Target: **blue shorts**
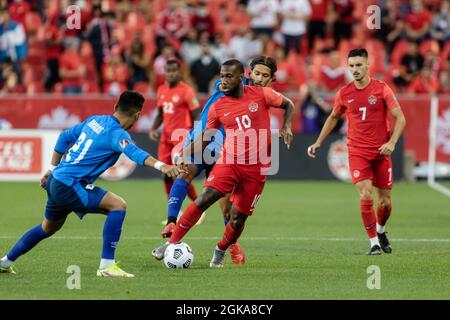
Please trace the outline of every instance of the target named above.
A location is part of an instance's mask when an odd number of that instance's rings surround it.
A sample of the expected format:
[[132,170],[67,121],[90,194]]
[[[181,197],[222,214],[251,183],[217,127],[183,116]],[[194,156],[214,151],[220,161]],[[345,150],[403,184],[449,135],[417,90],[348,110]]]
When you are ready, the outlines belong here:
[[46,182],[46,187],[48,198],[45,214],[46,220],[55,221],[62,219],[72,212],[75,212],[81,220],[86,213],[97,213],[100,211],[99,206],[102,199],[106,195],[107,191],[96,186],[80,182],[76,183],[74,186],[70,187],[56,179],[51,174]]

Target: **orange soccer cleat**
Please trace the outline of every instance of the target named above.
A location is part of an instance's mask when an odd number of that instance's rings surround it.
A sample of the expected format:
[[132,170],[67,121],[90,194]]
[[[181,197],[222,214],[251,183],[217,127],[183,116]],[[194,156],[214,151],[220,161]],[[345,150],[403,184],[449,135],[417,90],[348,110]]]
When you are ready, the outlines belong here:
[[171,236],[174,229],[176,225],[176,224],[172,222],[168,224],[167,224],[161,233],[161,236],[164,238],[169,238]]
[[236,243],[229,246],[229,250],[232,262],[235,264],[245,264],[246,260],[245,261],[245,256],[244,252],[238,243]]

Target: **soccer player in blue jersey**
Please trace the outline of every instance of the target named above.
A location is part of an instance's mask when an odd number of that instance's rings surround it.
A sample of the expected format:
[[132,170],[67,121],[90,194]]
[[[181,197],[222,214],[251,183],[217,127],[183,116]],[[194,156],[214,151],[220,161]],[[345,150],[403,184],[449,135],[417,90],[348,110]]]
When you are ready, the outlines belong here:
[[[188,171],[180,174],[174,182],[169,195],[167,224],[161,234],[164,239],[170,237],[177,221],[177,217],[187,193],[188,187],[193,179],[204,171],[207,178],[219,156],[225,136],[225,133],[222,126],[203,153],[211,157],[208,159],[191,157],[190,162],[183,167]],[[244,85],[251,84],[262,87],[269,86],[275,78],[275,73],[277,69],[276,62],[272,57],[261,56],[252,60],[250,67],[250,79],[244,78]],[[190,131],[186,140],[185,146],[190,145],[196,138],[200,134],[205,130],[210,107],[220,98],[224,96],[221,85],[220,80],[215,83],[215,89],[213,93],[206,101],[200,116],[200,121],[196,121],[194,128]],[[237,242],[229,247],[230,255],[233,263],[237,264],[241,264],[245,263],[245,254],[240,246]],[[226,195],[219,202],[220,207],[224,217],[225,226],[229,218],[229,214],[231,206],[230,195]]]
[[[100,115],[92,116],[83,122],[61,133],[54,149],[50,169],[41,180],[41,185],[47,192],[48,199],[43,222],[26,232],[6,255],[0,259],[0,273],[16,273],[14,263],[20,256],[28,252],[42,240],[51,236],[62,227],[68,215],[73,211],[82,219],[86,213],[99,213],[107,215],[103,230],[103,246],[100,265],[96,275],[106,277],[133,277],[135,276],[122,270],[115,261],[115,251],[119,241],[126,212],[127,205],[124,199],[119,196],[93,185],[98,176],[115,163],[121,154],[125,153],[130,159],[141,165],[155,168],[172,177],[176,177],[182,170],[174,166],[167,165],[154,158],[134,144],[129,134],[126,130],[130,129],[139,118],[144,101],[144,97],[139,93],[131,91],[125,91],[120,97],[115,107],[114,115]],[[67,150],[72,143],[71,149]]]

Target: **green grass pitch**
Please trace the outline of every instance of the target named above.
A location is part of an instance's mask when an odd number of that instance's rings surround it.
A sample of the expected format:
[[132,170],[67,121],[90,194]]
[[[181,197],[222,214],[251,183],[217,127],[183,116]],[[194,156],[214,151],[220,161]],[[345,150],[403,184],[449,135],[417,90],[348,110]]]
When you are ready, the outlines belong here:
[[[117,256],[124,270],[136,274],[134,279],[100,278],[96,276],[101,248],[101,239],[104,217],[100,215],[87,215],[82,222],[72,213],[62,230],[52,238],[45,240],[17,262],[18,275],[0,274],[0,299],[247,299],[450,299],[450,199],[432,190],[422,183],[414,184],[398,183],[393,190],[393,212],[388,228],[394,254],[371,257],[366,256],[369,245],[360,217],[357,193],[352,185],[335,182],[268,182],[254,215],[250,217],[240,241],[246,253],[248,262],[242,266],[232,265],[228,254],[224,270],[211,270],[208,266],[214,247],[224,228],[218,207],[214,206],[208,210],[205,222],[191,230],[184,240],[193,248],[195,258],[192,268],[187,270],[169,270],[150,256],[151,249],[163,242],[159,235],[166,210],[166,201],[161,181],[142,181],[110,182],[99,181],[98,185],[124,197],[129,205]],[[0,255],[4,255],[23,232],[41,221],[46,197],[36,183],[0,183],[1,204],[0,225]],[[66,268],[71,265],[78,265],[81,271],[81,289],[68,290],[66,284],[69,275]],[[368,289],[368,267],[374,265],[380,268],[381,289]]]

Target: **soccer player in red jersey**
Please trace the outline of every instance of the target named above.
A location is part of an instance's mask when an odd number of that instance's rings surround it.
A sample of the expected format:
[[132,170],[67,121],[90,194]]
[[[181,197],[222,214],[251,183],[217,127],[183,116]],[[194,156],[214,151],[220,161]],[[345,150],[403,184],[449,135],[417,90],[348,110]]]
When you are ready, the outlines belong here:
[[[184,129],[188,130],[192,128],[194,120],[198,118],[201,110],[194,89],[182,81],[181,66],[179,60],[170,60],[166,62],[165,71],[166,83],[160,86],[157,91],[157,114],[149,134],[150,139],[154,141],[158,141],[158,133],[157,129],[163,124],[163,128],[158,148],[158,158],[163,162],[167,164],[173,164],[172,152],[176,152],[173,148],[178,145],[182,145],[178,139],[176,139],[177,134],[172,139],[172,133],[178,129]],[[164,184],[168,196],[173,183],[173,179],[164,174]],[[193,185],[191,184],[188,190],[188,195],[192,201],[197,198],[197,194]]]
[[[231,193],[230,200],[232,204],[230,211],[230,219],[221,240],[216,247],[209,267],[223,267],[225,254],[228,247],[236,242],[243,231],[246,219],[251,215],[262,193],[266,178],[264,170],[271,165],[264,157],[268,156],[270,161],[270,116],[269,107],[275,107],[285,109],[284,122],[280,134],[289,149],[293,137],[291,129],[294,107],[290,100],[268,87],[243,86],[242,82],[244,75],[244,67],[237,59],[227,60],[222,66],[220,76],[224,96],[218,99],[210,108],[207,125],[202,135],[191,144],[189,149],[192,153],[195,146],[201,143],[201,152],[207,146],[219,127],[223,125],[226,133],[226,137],[221,157],[214,166],[205,184],[201,194],[186,210],[179,220],[168,242],[153,250],[152,254],[156,259],[161,260],[168,245],[180,241],[201,216],[204,211],[226,194]],[[183,155],[188,159],[189,155]]]
[[[391,213],[391,190],[393,186],[393,176],[391,154],[405,126],[406,121],[397,99],[392,91],[384,82],[371,78],[369,74],[368,53],[364,48],[350,50],[348,57],[348,62],[354,81],[340,89],[336,95],[334,107],[332,112],[326,121],[315,143],[308,147],[308,155],[313,158],[324,140],[336,125],[341,116],[345,113],[348,123],[347,141],[349,153],[349,163],[352,181],[356,185],[360,198],[360,206],[362,219],[370,240],[371,248],[367,255],[379,255],[382,249],[385,253],[393,252],[385,232],[385,225]],[[376,216],[374,212],[372,194],[374,185],[377,189],[378,197],[378,204]],[[391,134],[388,121],[388,112],[395,118],[395,127]]]

